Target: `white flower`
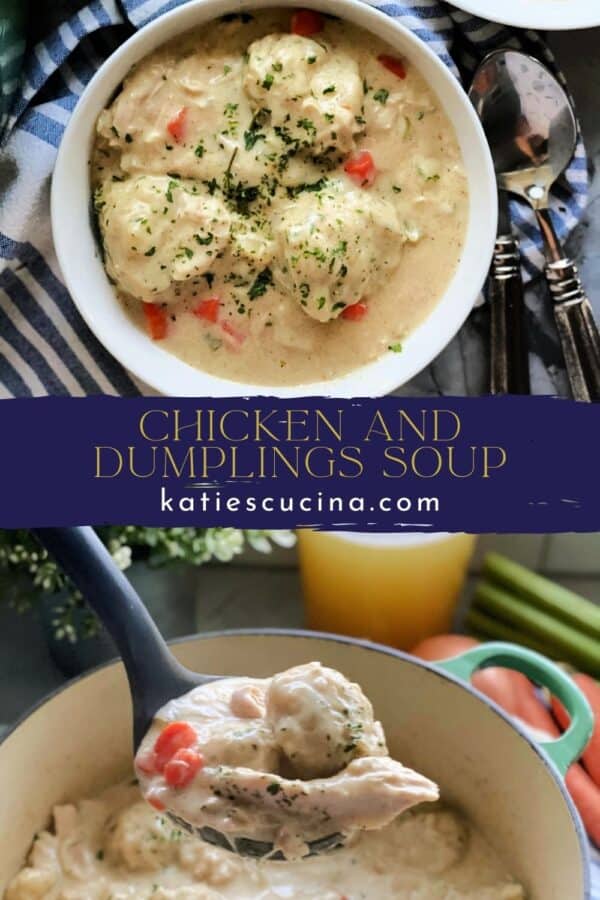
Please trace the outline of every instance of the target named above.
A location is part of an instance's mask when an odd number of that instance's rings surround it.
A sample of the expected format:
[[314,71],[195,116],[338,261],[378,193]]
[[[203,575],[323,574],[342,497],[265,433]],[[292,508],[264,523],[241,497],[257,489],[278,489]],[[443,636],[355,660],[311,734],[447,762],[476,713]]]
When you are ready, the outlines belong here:
[[131,548],[127,545],[123,545],[112,552],[112,556],[113,560],[120,570],[123,571],[127,569],[131,565],[132,559],[132,553]]

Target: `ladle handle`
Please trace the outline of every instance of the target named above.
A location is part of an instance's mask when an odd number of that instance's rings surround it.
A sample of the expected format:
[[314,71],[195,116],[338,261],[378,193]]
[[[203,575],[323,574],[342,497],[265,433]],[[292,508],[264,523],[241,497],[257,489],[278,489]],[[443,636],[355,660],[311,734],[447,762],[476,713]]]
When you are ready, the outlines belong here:
[[519,245],[515,237],[510,234],[497,236],[492,262],[489,285],[489,295],[491,322],[491,364],[490,389],[492,394],[530,394],[530,386],[528,353],[524,321],[524,304]]
[[537,209],[536,213],[544,241],[546,258],[545,274],[553,304],[556,326],[561,343],[572,394],[575,400],[590,402],[600,402],[600,334],[594,319],[593,311],[582,284],[576,264],[566,256],[553,226],[549,209]]
[[193,676],[176,661],[140,598],[129,581],[116,565],[107,549],[92,528],[87,527],[45,528],[33,530],[39,541],[56,560],[98,616],[115,642],[127,672],[134,708],[134,739],[137,745],[148,727],[157,709],[171,698],[190,689],[190,680]]

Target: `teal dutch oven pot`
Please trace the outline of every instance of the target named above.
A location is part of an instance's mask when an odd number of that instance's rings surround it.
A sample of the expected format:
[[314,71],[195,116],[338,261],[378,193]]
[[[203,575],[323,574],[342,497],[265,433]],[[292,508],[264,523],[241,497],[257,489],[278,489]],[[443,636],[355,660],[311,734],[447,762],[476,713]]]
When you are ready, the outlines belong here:
[[[593,720],[589,705],[572,681],[557,667],[542,656],[510,644],[486,644],[437,665],[428,665],[390,648],[341,637],[308,632],[254,630],[206,634],[174,643],[174,654],[189,668],[224,675],[245,674],[261,678],[306,661],[319,660],[361,684],[385,727],[391,754],[439,783],[444,801],[462,810],[481,829],[506,861],[507,868],[526,886],[528,900],[589,900],[587,839],[564,784],[566,769],[580,756],[592,732]],[[0,892],[23,863],[34,834],[48,822],[52,804],[82,797],[132,773],[131,702],[122,664],[114,662],[81,677],[42,702],[11,731],[0,746]],[[557,695],[571,714],[571,725],[562,738],[537,743],[467,682],[476,670],[492,665],[506,666],[518,670]]]

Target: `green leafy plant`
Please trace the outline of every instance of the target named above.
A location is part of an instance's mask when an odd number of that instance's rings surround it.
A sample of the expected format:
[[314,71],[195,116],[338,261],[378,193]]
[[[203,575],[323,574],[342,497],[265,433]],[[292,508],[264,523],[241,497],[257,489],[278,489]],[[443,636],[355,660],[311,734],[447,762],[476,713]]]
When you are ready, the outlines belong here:
[[[180,563],[199,566],[214,560],[223,563],[229,562],[248,546],[261,553],[269,553],[274,545],[292,547],[296,538],[290,531],[245,530],[230,528],[213,528],[201,529],[186,527],[164,528],[150,528],[135,526],[111,526],[98,528],[97,532],[109,550],[116,564],[124,572],[135,560],[144,560],[149,567],[159,568]],[[74,622],[75,612],[86,606],[81,596],[55,562],[27,530],[0,530],[0,576],[4,582],[2,594],[17,611],[24,612],[47,595],[60,595],[60,603],[55,606],[56,617],[53,622],[56,637],[74,642],[78,636],[91,637],[99,631],[100,624],[90,609],[76,629]]]

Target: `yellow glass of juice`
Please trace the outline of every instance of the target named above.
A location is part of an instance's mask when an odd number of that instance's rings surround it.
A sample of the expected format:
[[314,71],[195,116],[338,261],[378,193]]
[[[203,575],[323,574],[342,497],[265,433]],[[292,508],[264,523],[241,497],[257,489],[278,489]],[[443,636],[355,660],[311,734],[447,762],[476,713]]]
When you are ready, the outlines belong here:
[[402,649],[409,649],[425,637],[449,631],[474,547],[475,536],[464,534],[375,534],[298,530],[298,542],[302,582],[308,625],[312,629],[366,638]]

